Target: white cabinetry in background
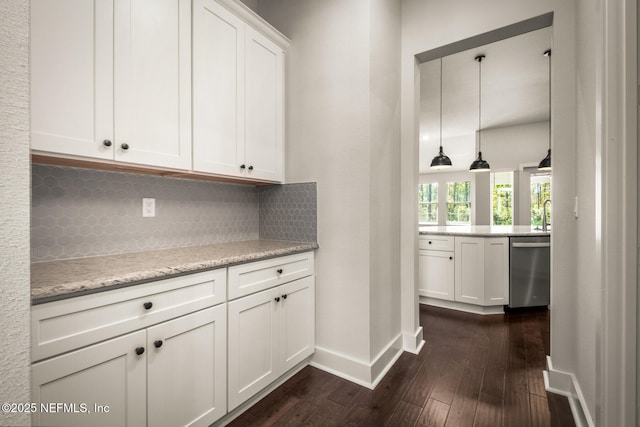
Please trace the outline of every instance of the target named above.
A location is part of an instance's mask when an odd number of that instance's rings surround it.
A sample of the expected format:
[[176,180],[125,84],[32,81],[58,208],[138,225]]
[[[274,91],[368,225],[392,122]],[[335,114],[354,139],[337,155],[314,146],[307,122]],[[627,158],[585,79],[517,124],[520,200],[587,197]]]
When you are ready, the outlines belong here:
[[66,155],[176,169],[190,169],[191,163],[191,5],[190,0],[160,0],[152,2],[137,0],[100,0],[93,2],[74,0],[33,0],[31,4],[31,147],[38,152]]
[[272,181],[283,181],[284,101],[284,48],[266,37],[215,0],[196,0],[194,13],[193,92],[193,167],[194,171]]
[[421,296],[437,298],[445,300],[454,300],[455,287],[454,282],[454,238],[450,236],[424,236],[427,238],[420,238],[419,243],[419,293]]
[[509,303],[509,239],[505,237],[489,237],[421,235],[419,241],[419,293],[429,303],[454,308],[465,308],[465,305],[452,305],[458,303],[481,307],[501,307]]

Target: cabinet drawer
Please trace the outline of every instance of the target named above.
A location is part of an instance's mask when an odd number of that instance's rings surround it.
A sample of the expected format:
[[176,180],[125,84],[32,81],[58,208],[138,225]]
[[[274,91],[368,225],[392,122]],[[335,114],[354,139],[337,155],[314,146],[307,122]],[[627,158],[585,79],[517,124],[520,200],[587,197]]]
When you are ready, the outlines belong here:
[[223,302],[226,298],[226,269],[219,269],[104,292],[33,306],[31,312],[32,361],[39,360],[142,328]]
[[454,243],[454,236],[438,235],[421,235],[419,239],[419,249],[426,250],[453,251],[455,246]]
[[273,287],[294,280],[314,274],[314,256],[313,252],[306,252],[304,253],[286,256],[230,267],[228,271],[228,296],[229,300],[233,299]]

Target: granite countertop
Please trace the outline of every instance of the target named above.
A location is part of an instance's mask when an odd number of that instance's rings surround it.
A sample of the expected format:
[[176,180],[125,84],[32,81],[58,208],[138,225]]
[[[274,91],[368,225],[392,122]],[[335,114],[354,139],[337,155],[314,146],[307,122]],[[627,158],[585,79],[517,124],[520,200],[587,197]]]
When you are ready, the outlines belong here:
[[487,226],[480,225],[476,226],[419,226],[419,235],[451,235],[487,237],[508,237],[531,236],[550,236],[550,231],[535,230],[535,228],[529,225],[503,226]]
[[32,305],[80,295],[148,282],[155,280],[247,262],[308,251],[319,248],[317,244],[285,241],[263,240],[252,240],[191,247],[175,248],[132,253],[31,263],[31,291]]

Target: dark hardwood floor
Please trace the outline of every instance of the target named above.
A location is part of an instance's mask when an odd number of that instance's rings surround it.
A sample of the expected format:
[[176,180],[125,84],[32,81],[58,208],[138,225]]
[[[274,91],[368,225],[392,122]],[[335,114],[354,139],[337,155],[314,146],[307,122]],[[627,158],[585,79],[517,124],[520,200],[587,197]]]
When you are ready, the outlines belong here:
[[505,427],[574,426],[567,398],[545,392],[542,373],[545,366],[545,356],[549,351],[549,313],[545,310],[528,310],[499,315],[481,316],[421,305],[421,318],[426,344],[419,355],[404,353],[376,388],[370,390],[312,367],[305,368],[230,424],[235,427],[246,426],[440,426],[450,427],[477,426]]

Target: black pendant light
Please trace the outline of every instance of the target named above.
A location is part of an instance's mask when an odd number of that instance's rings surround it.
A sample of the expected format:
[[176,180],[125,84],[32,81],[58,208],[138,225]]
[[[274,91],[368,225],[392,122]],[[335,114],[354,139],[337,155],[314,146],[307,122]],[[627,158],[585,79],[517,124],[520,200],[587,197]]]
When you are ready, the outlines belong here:
[[475,57],[475,59],[479,65],[479,113],[478,136],[478,157],[473,162],[469,168],[470,172],[485,172],[490,171],[490,166],[488,162],[482,158],[481,145],[481,81],[482,83],[481,74],[481,63],[486,56],[481,54]]
[[440,60],[440,140],[439,153],[433,158],[430,166],[432,169],[439,170],[451,168],[452,163],[449,157],[443,152],[442,141],[442,114],[443,94],[443,90],[442,57]]
[[543,171],[551,171],[552,167],[551,166],[551,51],[550,49],[544,52],[544,56],[547,56],[549,59],[549,136],[548,141],[549,139],[549,145],[548,152],[545,158],[540,162],[538,166],[538,170]]

